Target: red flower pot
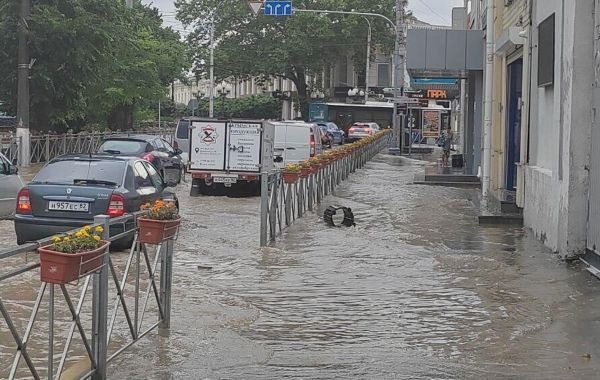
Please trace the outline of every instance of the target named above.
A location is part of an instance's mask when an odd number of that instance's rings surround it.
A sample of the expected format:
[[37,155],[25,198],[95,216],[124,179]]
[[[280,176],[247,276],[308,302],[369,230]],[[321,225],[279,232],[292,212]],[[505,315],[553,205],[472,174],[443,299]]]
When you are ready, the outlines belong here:
[[299,172],[285,172],[284,170],[283,175],[283,179],[284,183],[288,184],[292,184],[296,182],[297,182],[298,178],[299,178],[300,174]]
[[160,244],[166,240],[171,239],[177,234],[181,220],[181,218],[170,220],[157,220],[140,217],[138,220],[139,232],[138,241],[148,244]]
[[59,252],[52,250],[52,245],[44,246],[38,248],[40,263],[40,280],[44,282],[56,284],[67,284],[87,275],[101,268],[104,263],[103,255],[110,244],[110,241],[101,241],[102,245],[97,249],[90,251],[72,254]]
[[300,174],[300,178],[305,178],[309,176],[310,174],[310,168],[304,168],[304,166],[301,170]]

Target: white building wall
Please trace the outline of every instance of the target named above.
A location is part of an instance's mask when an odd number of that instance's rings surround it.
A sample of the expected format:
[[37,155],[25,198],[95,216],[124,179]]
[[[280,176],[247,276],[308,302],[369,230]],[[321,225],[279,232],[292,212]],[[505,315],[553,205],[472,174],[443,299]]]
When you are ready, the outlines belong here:
[[[579,253],[585,248],[587,225],[588,183],[586,166],[589,162],[589,153],[591,125],[591,85],[593,78],[593,3],[586,0],[573,0],[571,5],[563,8],[562,0],[537,0],[534,9],[533,33],[530,144],[530,160],[525,169],[525,191],[524,214],[525,222],[548,247],[566,257]],[[537,25],[555,12],[555,77],[553,87],[537,88]]]

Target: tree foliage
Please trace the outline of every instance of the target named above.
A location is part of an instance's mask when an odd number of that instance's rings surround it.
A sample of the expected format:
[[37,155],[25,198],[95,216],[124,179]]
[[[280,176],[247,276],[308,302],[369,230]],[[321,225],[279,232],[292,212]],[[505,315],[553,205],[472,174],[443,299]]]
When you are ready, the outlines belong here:
[[[57,129],[75,128],[86,123],[106,123],[115,128],[123,128],[131,126],[136,103],[144,99],[159,99],[165,96],[168,84],[174,79],[182,76],[187,64],[186,49],[178,34],[171,29],[162,27],[162,20],[157,10],[139,3],[132,9],[126,8],[124,2],[112,0],[34,0],[30,19],[28,20],[30,53],[34,61],[31,72],[31,126],[40,129],[50,128]],[[6,12],[0,18],[0,99],[8,111],[14,114],[16,107],[16,5],[19,1],[10,1]]]
[[[187,37],[190,44],[198,47],[194,56],[194,66],[197,76],[206,72],[209,52],[208,42],[211,22],[214,18],[216,46],[215,57],[215,74],[218,79],[241,79],[249,77],[270,77],[277,76],[292,80],[296,86],[303,116],[307,115],[311,87],[306,75],[317,75],[340,57],[350,54],[363,63],[366,57],[367,23],[361,16],[325,15],[310,13],[297,13],[291,17],[253,16],[245,2],[237,0],[177,0],[178,18],[186,25],[194,26],[194,31]],[[294,7],[300,9],[314,9],[354,11],[381,13],[393,19],[393,0],[366,1],[362,0],[294,0]],[[374,47],[379,46],[390,52],[393,44],[392,28],[381,18],[370,18],[373,25]]]
[[[225,118],[260,119],[279,119],[282,111],[280,102],[271,96],[267,95],[258,95],[232,99],[215,98],[214,114],[216,117]],[[201,116],[207,116],[209,111],[209,101],[205,98],[200,100],[198,110],[195,111],[195,114]],[[191,115],[191,110],[187,112]]]

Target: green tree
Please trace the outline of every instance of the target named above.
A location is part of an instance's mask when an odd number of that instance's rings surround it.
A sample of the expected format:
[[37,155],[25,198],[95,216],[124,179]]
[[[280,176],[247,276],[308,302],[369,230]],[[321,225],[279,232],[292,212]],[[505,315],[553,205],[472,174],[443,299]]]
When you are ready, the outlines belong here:
[[[367,24],[360,16],[325,15],[310,13],[297,13],[291,17],[253,16],[245,2],[237,0],[177,0],[178,18],[186,25],[193,26],[195,30],[187,37],[190,44],[197,47],[194,57],[194,68],[197,75],[204,75],[208,70],[208,42],[211,22],[214,18],[216,47],[215,56],[215,74],[218,79],[241,79],[249,77],[282,77],[290,80],[295,84],[302,115],[307,117],[311,86],[307,79],[307,75],[317,76],[341,55],[352,54],[356,60],[365,59]],[[394,0],[365,1],[361,0],[294,0],[295,8],[364,11],[384,14],[392,17]],[[393,34],[388,24],[378,19],[373,19],[374,35],[374,46],[378,45],[391,52]]]
[[[30,53],[34,61],[31,72],[31,127],[38,129],[56,129],[77,128],[89,122],[106,123],[115,128],[130,127],[136,102],[144,98],[159,99],[165,95],[167,86],[173,79],[181,76],[188,65],[185,47],[177,33],[161,26],[161,20],[156,9],[136,4],[134,9],[125,8],[124,2],[112,0],[34,0],[30,19],[28,20]],[[0,90],[0,100],[9,111],[14,114],[16,107],[16,0],[0,4]]]

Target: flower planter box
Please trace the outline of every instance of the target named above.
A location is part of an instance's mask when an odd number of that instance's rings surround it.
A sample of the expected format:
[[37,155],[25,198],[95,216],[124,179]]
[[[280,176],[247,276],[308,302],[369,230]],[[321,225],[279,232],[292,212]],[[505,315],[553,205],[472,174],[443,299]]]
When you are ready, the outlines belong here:
[[40,247],[38,249],[40,264],[40,280],[44,282],[55,284],[65,284],[73,282],[100,269],[104,264],[104,255],[111,242],[106,241],[101,241],[102,245],[97,249],[90,251],[72,254],[59,252],[52,250],[52,245]]
[[172,239],[177,235],[179,227],[181,221],[181,217],[170,220],[156,220],[142,217],[138,219],[139,232],[138,241],[142,243],[151,244],[159,244],[167,240]]
[[300,174],[300,178],[307,178],[310,174],[310,168],[302,168]]
[[285,172],[284,170],[283,175],[283,179],[284,183],[288,184],[292,184],[298,181],[300,174],[299,172]]

